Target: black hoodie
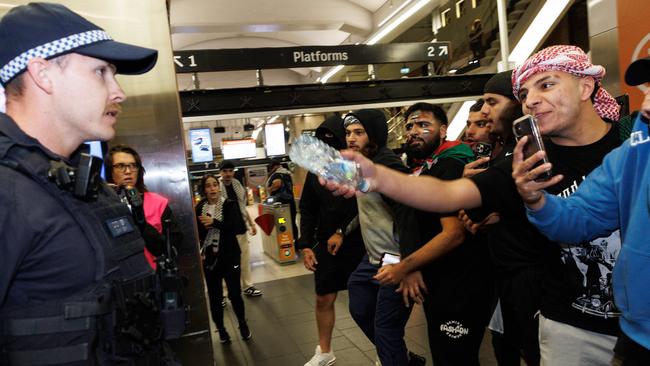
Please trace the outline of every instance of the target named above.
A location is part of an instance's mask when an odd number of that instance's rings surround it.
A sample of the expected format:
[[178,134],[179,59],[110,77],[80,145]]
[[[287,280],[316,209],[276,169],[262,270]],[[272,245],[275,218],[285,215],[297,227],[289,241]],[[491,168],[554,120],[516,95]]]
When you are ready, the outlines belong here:
[[[300,225],[300,237],[296,242],[296,249],[312,248],[317,244],[326,246],[327,240],[339,229],[345,231],[348,225],[357,214],[357,207],[356,200],[333,196],[327,189],[320,185],[316,176],[312,173],[308,173],[301,196],[299,208],[301,216]],[[338,150],[345,147],[345,132],[343,128],[343,122],[340,116],[336,115],[325,120],[316,130],[316,137]],[[357,228],[345,236],[339,253],[350,250],[362,252],[363,248],[360,232]]]

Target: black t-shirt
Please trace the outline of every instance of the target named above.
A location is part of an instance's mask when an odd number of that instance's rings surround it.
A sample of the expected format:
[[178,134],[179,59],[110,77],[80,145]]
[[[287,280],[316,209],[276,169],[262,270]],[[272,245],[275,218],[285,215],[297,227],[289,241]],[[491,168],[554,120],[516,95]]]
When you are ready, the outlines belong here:
[[527,219],[524,205],[516,189],[512,176],[512,155],[502,159],[493,165],[487,170],[470,178],[477,186],[481,194],[482,202],[482,207],[467,211],[468,216],[475,222],[482,220],[488,213],[497,212],[500,217],[499,222],[490,226],[487,233],[490,254],[496,270],[505,275],[532,269],[542,270],[544,263],[544,258],[548,258],[552,252],[549,246],[548,241]]
[[[483,206],[489,210],[499,212],[501,219],[490,232],[490,251],[497,267],[506,272],[533,267],[544,268],[544,293],[541,309],[543,315],[554,320],[592,331],[614,335],[618,332],[616,312],[602,312],[598,309],[611,305],[611,267],[607,275],[605,269],[614,263],[607,245],[596,244],[568,247],[552,242],[542,235],[527,219],[524,205],[517,191],[512,176],[512,158],[508,157],[486,171],[471,178],[480,190]],[[556,145],[549,141],[545,142],[549,158],[553,165],[553,173],[564,175],[564,181],[546,190],[552,194],[569,195],[575,191],[586,175],[599,165],[606,154],[620,144],[618,129],[615,123],[608,133],[600,140],[587,146],[571,147]]]
[[[449,301],[449,305],[459,307],[468,302],[473,302],[477,306],[476,311],[485,309],[478,309],[478,305],[484,303],[489,304],[492,300],[480,301],[476,296],[485,297],[486,292],[490,294],[492,290],[491,277],[491,264],[487,257],[487,247],[479,244],[469,234],[464,242],[448,253],[425,266],[422,270],[428,289],[438,294],[442,293],[454,299]],[[417,210],[416,214],[420,235],[421,247],[442,231],[440,219],[446,216],[457,216],[457,212],[441,214]],[[461,161],[451,158],[442,158],[429,168],[423,169],[420,175],[428,175],[444,180],[453,180],[462,177],[464,165]]]
[[[552,242],[555,252],[553,260],[548,263],[544,285],[544,293],[553,295],[543,297],[541,310],[543,315],[551,319],[593,331],[613,335],[619,335],[618,320],[620,313],[614,304],[612,285],[612,270],[621,247],[620,232],[617,230],[607,237],[594,239],[589,242],[573,245]],[[558,146],[550,142],[545,142],[548,152],[549,159],[553,164],[554,173],[563,175],[564,179],[558,184],[548,188],[546,192],[563,197],[567,197],[574,193],[587,175],[602,163],[603,157],[622,143],[615,123],[606,136],[592,144],[578,147],[572,146]]]
[[247,230],[246,225],[242,216],[241,211],[239,205],[238,198],[231,183],[231,185],[226,185],[227,198],[223,208],[224,222],[228,222],[229,224],[227,227],[228,230],[231,230],[237,235],[245,233]]

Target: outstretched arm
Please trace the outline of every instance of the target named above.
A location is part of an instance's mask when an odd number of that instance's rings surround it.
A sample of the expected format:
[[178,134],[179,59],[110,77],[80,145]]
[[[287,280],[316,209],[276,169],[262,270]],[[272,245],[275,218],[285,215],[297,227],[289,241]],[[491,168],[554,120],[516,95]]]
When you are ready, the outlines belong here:
[[[449,181],[445,181],[428,176],[414,177],[373,163],[362,155],[351,150],[341,151],[344,158],[355,161],[361,167],[361,175],[368,183],[371,191],[377,191],[394,200],[412,207],[426,211],[437,212],[451,212],[466,208],[473,208],[481,206],[481,195],[479,190],[473,182],[465,178]],[[348,198],[356,194],[363,194],[357,188],[346,185],[341,185],[331,181],[324,182],[321,177],[321,183],[326,185],[328,189],[336,195],[343,195]]]

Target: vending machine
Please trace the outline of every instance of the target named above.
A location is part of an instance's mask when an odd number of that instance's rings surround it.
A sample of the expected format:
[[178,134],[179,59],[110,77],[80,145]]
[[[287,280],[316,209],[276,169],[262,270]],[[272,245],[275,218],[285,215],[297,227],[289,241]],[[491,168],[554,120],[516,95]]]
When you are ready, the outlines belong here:
[[293,218],[288,204],[272,203],[274,204],[265,203],[261,204],[261,214],[255,220],[262,229],[262,239],[264,252],[280,264],[287,264],[295,262],[294,234],[292,230],[292,223]]

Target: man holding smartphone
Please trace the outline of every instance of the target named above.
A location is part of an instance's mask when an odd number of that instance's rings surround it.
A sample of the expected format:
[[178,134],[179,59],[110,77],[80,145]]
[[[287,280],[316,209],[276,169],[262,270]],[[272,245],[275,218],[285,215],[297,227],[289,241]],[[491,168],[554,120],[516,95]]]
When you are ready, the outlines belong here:
[[[640,113],[634,118],[636,122],[630,139],[606,156],[602,165],[591,173],[572,196],[565,199],[542,191],[550,186],[550,182],[534,182],[535,175],[541,170],[531,168],[540,158],[539,154],[524,161],[521,153],[523,142],[518,144],[513,162],[517,187],[528,208],[528,215],[532,222],[549,237],[555,240],[576,243],[619,229],[624,240],[613,275],[616,302],[622,313],[620,324],[623,334],[619,337],[615,350],[617,358],[615,365],[633,366],[650,364],[650,332],[647,313],[648,305],[647,277],[649,265],[647,227],[650,222],[650,159],[650,130],[647,123],[650,118],[650,89],[646,87],[644,101]],[[650,82],[650,58],[634,61],[626,72],[625,81],[632,86]],[[566,230],[567,225],[575,229]]]
[[[620,245],[615,233],[599,242],[586,243],[580,248],[566,246],[550,241],[528,222],[523,203],[512,178],[512,161],[506,159],[472,178],[446,182],[427,177],[407,177],[370,164],[359,155],[345,154],[360,164],[364,177],[372,189],[411,206],[439,212],[483,206],[486,210],[500,212],[500,233],[509,241],[491,243],[492,253],[499,252],[501,257],[492,256],[496,265],[512,284],[508,291],[531,304],[528,308],[519,308],[519,320],[534,326],[536,321],[530,317],[541,309],[540,343],[543,362],[547,365],[571,365],[575,364],[608,365],[618,329],[616,318],[620,313],[611,306],[611,267],[618,252],[615,248]],[[550,180],[555,195],[567,196],[573,193],[584,176],[600,164],[604,155],[621,143],[618,123],[618,104],[598,85],[604,74],[604,68],[592,64],[582,50],[573,46],[552,46],[535,54],[513,72],[513,92],[522,102],[524,112],[533,114],[538,120],[542,135],[549,136],[546,146],[554,171],[565,176],[556,176]],[[350,187],[338,187],[330,181],[327,185],[339,194],[352,195]],[[518,243],[513,247],[505,247],[511,243]],[[532,338],[528,331],[523,337]],[[548,164],[542,169],[551,169]]]
[[[425,297],[423,306],[427,320],[429,345],[435,366],[463,365],[468,366],[479,365],[478,353],[486,325],[490,319],[493,294],[493,287],[491,263],[485,260],[488,254],[487,247],[466,237],[463,227],[455,212],[440,214],[418,211],[416,215],[419,225],[419,241],[417,246],[411,248],[405,243],[400,246],[403,259],[399,263],[385,265],[387,258],[375,277],[382,284],[400,284],[407,304],[409,293]],[[467,145],[457,141],[446,141],[448,118],[440,106],[425,103],[415,103],[404,113],[407,135],[407,155],[422,162],[412,173],[418,175],[428,175],[447,180],[456,179],[462,176],[464,165],[474,159],[473,152]],[[421,288],[418,282],[413,280],[421,276],[426,288]]]

